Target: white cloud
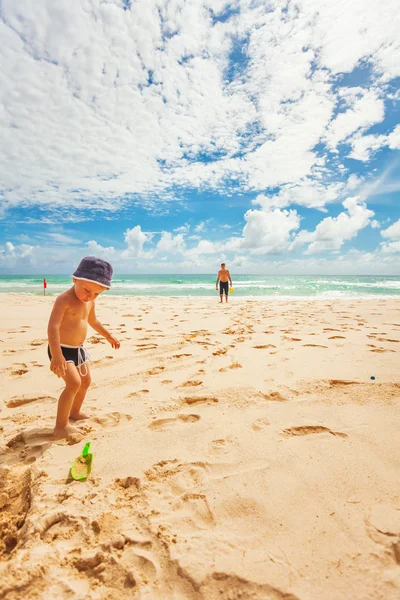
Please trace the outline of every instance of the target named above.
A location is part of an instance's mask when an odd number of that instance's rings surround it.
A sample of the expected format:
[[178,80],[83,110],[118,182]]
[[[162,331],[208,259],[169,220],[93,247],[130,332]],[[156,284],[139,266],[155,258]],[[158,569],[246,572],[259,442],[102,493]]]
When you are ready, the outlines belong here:
[[[229,177],[244,188],[262,191],[269,187],[297,185],[305,181],[322,161],[314,147],[326,139],[332,147],[383,119],[383,99],[386,83],[400,74],[399,43],[399,13],[396,0],[337,2],[329,0],[300,0],[283,11],[280,3],[263,4],[242,0],[236,2],[201,0],[184,1],[138,0],[124,11],[120,0],[74,3],[64,0],[55,3],[44,0],[3,0],[0,21],[3,59],[0,68],[0,125],[2,177],[0,187],[5,207],[38,204],[57,213],[57,219],[76,220],[73,213],[84,208],[116,213],[122,205],[135,202],[150,208],[174,195],[168,189],[173,185],[227,189]],[[373,84],[369,90],[338,94],[334,76],[350,72],[364,61],[373,69]],[[237,39],[247,40],[247,66],[230,78],[229,57]],[[231,6],[239,9],[233,18],[212,24],[211,13]],[[354,151],[364,158],[368,150],[359,141]],[[398,148],[397,133],[388,137],[389,148]],[[348,102],[345,112],[336,114],[338,100]],[[206,164],[199,158],[204,155],[217,156]]]
[[393,150],[399,150],[400,148],[400,125],[397,125],[391,134],[388,135],[387,140],[389,148]]
[[387,146],[392,150],[396,150],[400,149],[400,125],[397,125],[391,133],[387,135],[375,135],[355,136],[352,140],[352,152],[348,155],[352,158],[366,162],[370,160],[372,154],[381,148]]
[[282,187],[278,194],[271,196],[266,196],[260,193],[252,203],[256,205],[259,204],[266,210],[273,208],[283,208],[295,204],[301,205],[310,208],[314,208],[323,209],[326,204],[334,202],[338,200],[342,194],[345,187],[345,183],[334,183],[325,185],[315,180],[314,181],[308,178],[295,185],[287,185]]
[[174,236],[169,232],[163,231],[161,237],[156,247],[156,252],[169,254],[174,253],[183,253],[186,247],[184,238],[182,234],[178,234]]
[[203,232],[204,232],[205,228],[205,221],[201,222],[194,228],[194,231],[198,233]]
[[35,250],[37,250],[36,254],[40,255],[40,249],[41,248],[26,244],[15,245],[11,242],[7,241],[4,246],[0,246],[0,264],[7,272],[17,266],[25,266],[30,267],[35,264]]
[[400,220],[399,218],[396,222],[391,225],[386,229],[381,231],[381,235],[386,238],[388,238],[392,240],[400,240]]
[[175,232],[184,234],[189,232],[190,228],[190,225],[187,223],[185,223],[185,224],[181,226],[174,229]]
[[367,90],[362,93],[360,97],[355,100],[351,108],[344,112],[339,114],[330,125],[326,136],[327,142],[331,149],[335,150],[338,144],[346,140],[350,135],[359,130],[366,129],[374,124],[382,121],[384,117],[384,103],[375,90]]
[[223,246],[224,250],[228,252],[248,250],[253,255],[259,255],[282,252],[287,249],[290,242],[292,233],[300,227],[300,217],[296,210],[281,210],[277,208],[272,210],[250,210],[246,212],[244,216],[246,223],[243,229],[242,236],[237,238],[232,237]]
[[192,256],[198,256],[204,254],[217,254],[220,248],[220,244],[216,244],[208,240],[204,240],[199,241],[198,245],[187,252],[187,255]]
[[380,232],[383,238],[387,238],[391,241],[388,242],[382,242],[380,245],[381,251],[386,254],[391,254],[400,252],[400,218],[386,229]]
[[336,217],[327,217],[321,221],[313,232],[303,230],[299,232],[293,244],[293,249],[305,243],[309,244],[304,254],[312,254],[324,252],[330,250],[334,251],[340,249],[345,242],[355,237],[359,231],[369,225],[374,214],[372,210],[368,209],[364,202],[359,202],[359,198],[353,197],[345,200],[343,205],[347,212],[342,212]]
[[104,259],[105,260],[112,261],[117,254],[115,248],[111,246],[109,247],[104,247],[95,241],[93,240],[86,243],[87,249],[87,254],[91,256],[96,256]]
[[137,225],[131,229],[127,229],[124,234],[124,239],[128,246],[128,248],[123,252],[123,256],[135,258],[141,256],[143,252],[143,247],[145,243],[151,239],[152,235],[147,234],[141,230],[141,226]]
[[56,233],[46,233],[46,235],[42,237],[45,239],[49,238],[53,241],[60,244],[70,244],[74,245],[82,243],[81,242],[81,240],[72,237],[64,234]]
[[372,154],[385,145],[387,140],[387,136],[383,135],[368,135],[364,136],[359,136],[352,139],[352,150],[348,157],[365,162],[369,161]]
[[399,240],[387,243],[382,243],[381,246],[381,250],[382,252],[387,254],[388,253],[393,254],[391,253],[396,253],[400,252],[400,240]]

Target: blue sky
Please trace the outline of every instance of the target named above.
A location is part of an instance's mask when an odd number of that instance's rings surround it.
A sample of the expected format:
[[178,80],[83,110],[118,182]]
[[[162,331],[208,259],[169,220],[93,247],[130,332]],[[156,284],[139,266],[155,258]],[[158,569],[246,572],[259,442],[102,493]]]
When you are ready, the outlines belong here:
[[317,0],[279,1],[227,0],[89,0],[49,3],[45,0],[4,0],[0,8],[0,37],[5,59],[0,66],[0,204],[0,273],[69,273],[83,255],[96,254],[111,261],[119,273],[209,273],[224,259],[233,271],[245,273],[287,273],[400,274],[400,18],[396,0],[379,5],[372,0],[337,1]]

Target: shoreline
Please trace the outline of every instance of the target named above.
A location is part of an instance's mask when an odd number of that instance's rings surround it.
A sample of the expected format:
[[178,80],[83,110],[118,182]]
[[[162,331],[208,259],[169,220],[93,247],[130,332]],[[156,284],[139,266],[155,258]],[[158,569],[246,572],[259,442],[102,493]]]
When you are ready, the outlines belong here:
[[[314,300],[323,301],[339,301],[388,300],[400,300],[400,294],[385,294],[345,295],[340,292],[322,292],[322,294],[332,294],[328,296],[308,295],[307,296],[297,295],[289,296],[291,295],[242,295],[237,293],[229,294],[229,297],[234,300],[257,301],[255,300],[269,301],[273,300],[282,301],[289,301],[293,300],[298,301],[310,301]],[[179,299],[186,300],[191,299],[206,300],[210,300],[214,299],[218,303],[219,294],[202,296],[198,295],[157,295],[133,295],[111,294],[107,293],[106,296],[101,296],[101,298],[132,299],[141,299],[149,301],[161,298],[170,299]],[[24,296],[36,298],[42,297],[55,298],[62,292],[54,293],[46,293],[45,297],[43,293],[23,292],[0,292],[0,298],[4,296]]]

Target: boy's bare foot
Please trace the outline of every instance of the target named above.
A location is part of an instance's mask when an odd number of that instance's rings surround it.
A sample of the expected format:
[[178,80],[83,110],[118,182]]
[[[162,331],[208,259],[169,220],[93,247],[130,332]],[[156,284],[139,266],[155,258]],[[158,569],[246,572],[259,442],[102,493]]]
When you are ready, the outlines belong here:
[[77,421],[86,419],[90,418],[91,415],[90,415],[86,413],[80,412],[76,414],[70,414],[69,418],[72,420]]
[[83,439],[83,434],[81,430],[77,428],[70,425],[66,425],[65,427],[55,427],[53,431],[53,437],[56,439],[61,439],[65,438],[69,441],[76,443]]

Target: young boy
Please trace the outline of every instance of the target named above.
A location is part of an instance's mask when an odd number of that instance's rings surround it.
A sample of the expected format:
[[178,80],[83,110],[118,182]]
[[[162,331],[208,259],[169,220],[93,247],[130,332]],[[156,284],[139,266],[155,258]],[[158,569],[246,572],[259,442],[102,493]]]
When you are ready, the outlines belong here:
[[73,286],[68,290],[57,297],[53,307],[48,326],[48,354],[51,361],[50,366],[51,371],[64,379],[65,388],[59,397],[56,422],[54,430],[54,438],[69,438],[80,431],[69,424],[69,419],[77,421],[89,417],[80,410],[91,380],[87,352],[83,346],[87,333],[88,324],[98,333],[107,339],[113,348],[118,349],[120,345],[119,341],[104,327],[96,317],[95,308],[95,300],[101,293],[110,288],[113,269],[109,263],[99,258],[90,256],[82,259],[77,269],[73,274]]

